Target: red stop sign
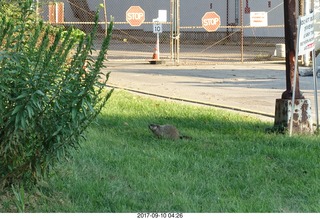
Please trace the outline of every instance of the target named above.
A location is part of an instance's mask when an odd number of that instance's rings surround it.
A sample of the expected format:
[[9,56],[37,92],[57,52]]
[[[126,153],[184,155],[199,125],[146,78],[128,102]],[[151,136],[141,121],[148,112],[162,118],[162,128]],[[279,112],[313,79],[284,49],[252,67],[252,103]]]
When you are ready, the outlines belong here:
[[132,26],[139,26],[144,22],[145,18],[145,13],[143,9],[139,6],[131,6],[126,12],[126,21]]
[[211,32],[216,31],[219,27],[221,24],[220,17],[217,13],[213,12],[206,12],[202,18],[202,26],[206,31]]

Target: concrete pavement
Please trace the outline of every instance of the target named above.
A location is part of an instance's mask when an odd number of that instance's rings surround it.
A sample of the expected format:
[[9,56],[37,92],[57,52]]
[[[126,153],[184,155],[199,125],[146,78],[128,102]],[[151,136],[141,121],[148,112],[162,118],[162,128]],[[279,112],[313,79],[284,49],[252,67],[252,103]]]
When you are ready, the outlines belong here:
[[[107,64],[107,70],[111,72],[108,84],[114,86],[167,97],[176,99],[189,100],[206,104],[237,109],[241,111],[249,111],[261,119],[273,122],[276,99],[281,97],[282,92],[285,90],[285,63],[277,63],[263,64],[259,63],[247,64],[213,65],[182,65],[178,66],[168,65],[152,65],[146,62],[134,63],[128,63],[120,61],[109,61]],[[312,109],[314,111],[314,98],[313,79],[310,75],[309,77],[300,77],[300,87],[306,98],[311,99]],[[315,123],[315,111],[313,113],[313,119]]]

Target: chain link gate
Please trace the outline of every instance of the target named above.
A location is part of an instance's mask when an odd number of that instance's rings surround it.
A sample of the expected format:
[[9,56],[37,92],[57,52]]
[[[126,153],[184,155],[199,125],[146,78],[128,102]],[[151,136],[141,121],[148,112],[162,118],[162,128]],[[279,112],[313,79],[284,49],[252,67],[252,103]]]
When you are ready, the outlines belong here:
[[41,17],[46,21],[52,24],[70,26],[74,26],[82,30],[87,33],[91,31],[93,26],[96,12],[98,10],[100,11],[99,18],[100,22],[99,23],[98,32],[103,33],[105,29],[105,25],[107,20],[106,13],[104,9],[105,3],[103,0],[89,0],[91,1],[83,0],[61,0],[57,1],[43,0],[37,0],[37,10]]
[[[114,21],[114,27],[113,36],[108,55],[109,60],[144,62],[152,59],[156,48],[157,37],[153,30],[154,20],[158,18],[160,10],[167,10],[167,21],[161,21],[162,31],[159,35],[159,55],[161,60],[180,62],[180,64],[224,63],[245,62],[268,62],[273,60],[284,59],[284,35],[283,0],[227,0],[223,1],[211,0],[203,0],[195,2],[194,0],[165,0],[161,1],[151,0],[146,1],[140,0],[129,0],[123,1],[105,0],[65,0],[57,1],[39,0],[39,12],[47,22],[75,26],[86,32],[91,32],[95,11],[100,9],[99,33],[104,34],[106,25],[112,15]],[[220,18],[220,25],[215,31],[209,32],[205,29],[204,18],[207,12],[215,12]],[[137,24],[131,24],[130,19],[140,20],[138,13],[128,10],[133,6],[139,6],[143,12],[143,21]],[[54,14],[56,10],[60,12]]]

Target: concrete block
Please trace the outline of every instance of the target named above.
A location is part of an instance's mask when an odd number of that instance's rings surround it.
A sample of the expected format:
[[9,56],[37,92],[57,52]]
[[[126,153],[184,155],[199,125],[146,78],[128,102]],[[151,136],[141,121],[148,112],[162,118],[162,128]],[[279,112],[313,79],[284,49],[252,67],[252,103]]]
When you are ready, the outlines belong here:
[[[297,99],[294,101],[293,126],[292,133],[295,134],[313,134],[313,127],[311,107],[311,101],[308,99]],[[277,127],[283,127],[287,129],[290,127],[291,118],[292,104],[292,100],[284,99],[277,99],[276,101],[275,114],[275,119],[274,126]]]

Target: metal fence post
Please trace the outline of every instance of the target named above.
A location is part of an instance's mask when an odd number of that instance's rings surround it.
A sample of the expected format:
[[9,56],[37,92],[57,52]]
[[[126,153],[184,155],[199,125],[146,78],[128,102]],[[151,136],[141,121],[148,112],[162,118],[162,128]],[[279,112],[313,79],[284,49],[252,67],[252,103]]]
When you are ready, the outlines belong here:
[[105,33],[106,37],[108,33],[107,34],[108,30],[107,32],[108,26],[108,22],[107,24],[108,19],[107,18],[107,2],[106,4],[107,0],[103,0],[103,4],[104,10],[103,8],[104,12],[105,26]]
[[38,17],[40,16],[39,13],[39,0],[35,0],[35,5],[36,19],[37,23],[38,21]]
[[243,22],[243,0],[240,0],[240,14],[241,30],[241,63],[243,63],[244,59],[244,37]]
[[180,47],[180,0],[172,0],[171,3],[171,42],[170,40],[171,46],[171,60],[172,58],[176,65],[177,64],[179,63]]
[[176,18],[177,16],[176,26],[177,30],[176,31],[176,35],[177,41],[176,45],[177,49],[176,47],[177,53],[177,63],[179,63],[180,55],[180,0],[177,0],[177,4],[176,15],[177,13]]
[[172,62],[174,60],[174,56],[173,52],[174,54],[173,43],[174,39],[173,38],[173,27],[174,11],[174,0],[170,0],[170,58]]

